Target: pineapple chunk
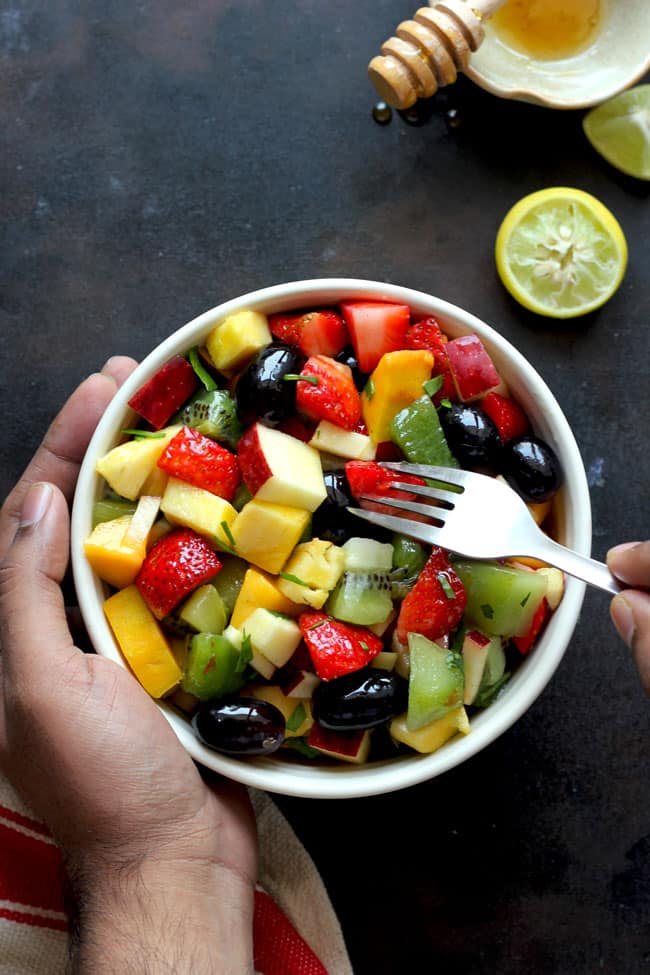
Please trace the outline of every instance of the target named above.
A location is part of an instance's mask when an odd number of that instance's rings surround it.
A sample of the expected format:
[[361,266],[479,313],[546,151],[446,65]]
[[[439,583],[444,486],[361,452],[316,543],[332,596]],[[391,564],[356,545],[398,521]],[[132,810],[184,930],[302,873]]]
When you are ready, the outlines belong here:
[[430,378],[434,363],[433,354],[426,350],[401,350],[386,353],[380,360],[372,375],[366,390],[370,387],[373,391],[370,397],[365,390],[362,395],[362,411],[371,439],[376,443],[390,440],[390,424],[395,415],[423,395],[422,383]]
[[461,706],[449,712],[445,715],[414,731],[409,731],[406,722],[406,713],[392,719],[389,728],[391,736],[396,740],[409,746],[420,753],[432,753],[442,746],[445,742],[459,733],[464,735],[470,733],[470,725],[465,708]]
[[321,608],[336,585],[345,568],[345,556],[341,548],[330,542],[315,538],[297,546],[285,567],[284,572],[301,580],[303,585],[286,578],[279,578],[277,585],[281,593],[293,602],[305,604],[314,608]]
[[93,570],[102,580],[119,589],[129,586],[134,580],[140,569],[146,553],[144,544],[133,546],[124,543],[124,536],[132,520],[133,515],[126,515],[119,518],[98,524],[84,543],[85,554]]
[[279,591],[276,580],[264,573],[250,566],[246,572],[242,586],[235,602],[231,619],[231,624],[240,629],[246,620],[258,607],[295,616],[303,611],[303,606],[297,605],[290,600]]
[[201,488],[196,487],[175,477],[170,477],[162,499],[161,508],[167,519],[174,524],[184,525],[205,536],[215,539],[230,549],[231,543],[223,528],[224,521],[229,529],[237,516],[237,511],[228,501]]
[[291,722],[292,718],[302,706],[302,710],[297,715],[304,714],[303,720],[295,729],[285,728],[285,737],[301,737],[308,734],[314,722],[311,707],[311,700],[299,700],[286,696],[278,686],[263,684],[250,684],[241,694],[245,697],[251,697],[271,703],[283,714],[286,722]]
[[[272,678],[276,669],[275,665],[258,651],[253,647],[251,639],[251,648],[252,656],[250,661],[250,665],[257,670],[260,675],[268,680]],[[239,629],[231,625],[224,630],[223,635],[235,649],[240,650],[244,637],[247,633],[245,629]]]
[[[157,468],[157,462],[170,441],[183,427],[176,425],[160,431],[161,437],[131,440],[117,446],[97,461],[96,470],[107,482],[113,491],[122,497],[135,501],[142,492],[144,485]],[[150,490],[146,493],[156,493]]]
[[231,527],[235,550],[239,556],[272,574],[277,574],[283,567],[306,528],[310,519],[309,512],[297,508],[260,501],[253,499],[244,506],[235,519]]
[[322,420],[318,425],[308,444],[320,451],[355,460],[374,460],[376,452],[376,446],[367,435],[352,431],[345,430],[326,420]]
[[229,370],[237,368],[245,363],[262,348],[271,343],[272,339],[266,315],[250,310],[242,310],[229,316],[215,327],[207,337],[206,344],[211,359],[218,370]]
[[302,637],[300,628],[295,621],[287,617],[275,615],[267,609],[258,608],[246,620],[244,630],[250,636],[253,649],[262,655],[276,667],[283,667],[291,657],[301,641]]
[[160,626],[141,596],[136,586],[131,585],[105,600],[104,611],[121,651],[139,682],[152,697],[160,698],[176,687],[180,682],[182,671]]

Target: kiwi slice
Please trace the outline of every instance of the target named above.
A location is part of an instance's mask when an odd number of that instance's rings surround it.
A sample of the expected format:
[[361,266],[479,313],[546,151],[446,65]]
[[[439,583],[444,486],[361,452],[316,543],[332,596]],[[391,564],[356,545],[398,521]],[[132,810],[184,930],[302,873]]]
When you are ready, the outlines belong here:
[[235,400],[224,390],[211,390],[198,393],[190,400],[177,416],[176,421],[192,428],[218,441],[230,449],[235,449],[243,433],[244,428],[237,414]]

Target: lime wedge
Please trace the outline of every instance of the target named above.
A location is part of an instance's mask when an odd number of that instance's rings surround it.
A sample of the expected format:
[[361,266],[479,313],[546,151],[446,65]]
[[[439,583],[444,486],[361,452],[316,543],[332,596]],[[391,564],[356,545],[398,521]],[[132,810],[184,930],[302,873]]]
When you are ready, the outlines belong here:
[[650,180],[650,84],[637,86],[616,96],[588,112],[583,120],[583,129],[591,145],[613,166],[625,173],[639,179]]
[[495,253],[497,269],[502,282],[511,295],[526,308],[541,315],[556,318],[571,318],[591,312],[606,302],[620,286],[627,263],[627,245],[621,227],[611,212],[593,196],[578,189],[563,187],[555,187],[532,193],[516,203],[503,220],[497,235]]

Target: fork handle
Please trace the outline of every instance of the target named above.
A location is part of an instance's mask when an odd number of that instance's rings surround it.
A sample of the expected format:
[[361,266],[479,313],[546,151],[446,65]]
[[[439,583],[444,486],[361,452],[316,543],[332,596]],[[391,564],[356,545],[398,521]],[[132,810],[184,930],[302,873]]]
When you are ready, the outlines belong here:
[[546,536],[542,536],[542,542],[539,547],[539,557],[565,572],[609,593],[617,595],[623,588],[609,570],[607,565],[591,558],[577,553],[552,540]]

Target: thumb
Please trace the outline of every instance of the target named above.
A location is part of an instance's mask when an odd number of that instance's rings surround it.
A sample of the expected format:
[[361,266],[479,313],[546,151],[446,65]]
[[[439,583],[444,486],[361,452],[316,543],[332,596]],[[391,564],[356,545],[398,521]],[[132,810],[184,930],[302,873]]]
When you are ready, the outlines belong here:
[[60,587],[68,562],[69,520],[66,501],[59,489],[45,481],[31,485],[24,499],[18,530],[0,568],[0,642],[2,649],[5,691],[13,684],[16,691],[32,689],[53,677],[61,662],[61,653],[72,649],[73,645],[66,619],[64,603]]

